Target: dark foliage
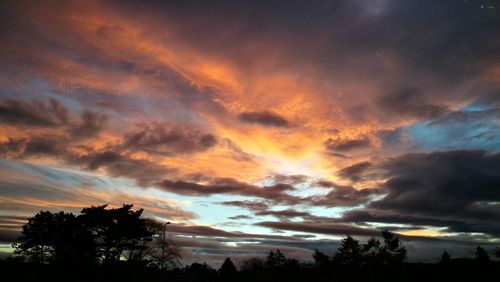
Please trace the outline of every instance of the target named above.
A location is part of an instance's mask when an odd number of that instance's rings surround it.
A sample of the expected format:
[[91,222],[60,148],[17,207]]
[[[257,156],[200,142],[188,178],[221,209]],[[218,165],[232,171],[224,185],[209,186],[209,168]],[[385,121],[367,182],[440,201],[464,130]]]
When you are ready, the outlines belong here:
[[488,254],[485,249],[481,248],[483,247],[478,246],[476,249],[476,253],[475,253],[477,262],[486,263],[490,261],[490,258]]
[[443,264],[447,264],[450,263],[451,257],[447,251],[444,251],[439,260],[439,263]]
[[[159,242],[153,239],[152,235],[158,232],[159,228],[157,223],[149,221],[141,217],[143,210],[132,210],[133,205],[124,205],[119,208],[107,209],[107,205],[84,208],[78,217],[71,213],[42,211],[29,219],[28,223],[23,226],[22,234],[19,238],[17,243],[13,244],[16,254],[23,256],[29,261],[42,264],[51,263],[57,264],[90,265],[94,264],[111,265],[124,261],[138,265],[158,265],[157,261],[162,259],[171,262],[179,257],[179,250],[167,241]],[[157,253],[161,253],[164,257],[159,257]],[[162,252],[157,251],[160,247]]]
[[218,271],[221,281],[233,281],[236,279],[237,275],[237,270],[230,258],[226,258],[224,262]]

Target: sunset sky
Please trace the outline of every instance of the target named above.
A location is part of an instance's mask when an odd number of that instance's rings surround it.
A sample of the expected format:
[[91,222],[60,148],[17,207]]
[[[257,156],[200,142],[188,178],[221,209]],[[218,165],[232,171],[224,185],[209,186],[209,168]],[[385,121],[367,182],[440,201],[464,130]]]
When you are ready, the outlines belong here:
[[78,212],[85,206],[105,204],[115,207],[127,202],[145,210],[145,216],[170,223],[168,233],[183,249],[184,262],[201,261],[217,263],[229,255],[237,262],[279,247],[287,256],[310,261],[313,248],[334,254],[339,239],[349,234],[363,241],[384,229],[399,233],[408,249],[409,261],[434,261],[445,249],[454,256],[471,256],[478,244],[490,249],[500,243],[500,2],[479,0],[407,1],[394,0],[302,1],[15,1],[0,2],[0,243],[0,251],[8,252],[26,219],[41,210]]

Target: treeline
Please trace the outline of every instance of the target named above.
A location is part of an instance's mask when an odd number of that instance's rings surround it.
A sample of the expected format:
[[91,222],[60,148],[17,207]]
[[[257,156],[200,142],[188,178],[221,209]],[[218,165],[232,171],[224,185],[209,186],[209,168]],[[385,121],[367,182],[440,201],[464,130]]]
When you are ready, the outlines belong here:
[[133,205],[124,205],[119,208],[107,209],[107,205],[84,208],[79,215],[64,212],[52,213],[48,211],[41,211],[29,219],[27,224],[22,227],[22,231],[17,243],[13,243],[14,253],[30,262],[45,264],[49,263],[53,264],[104,265],[109,265],[121,262],[127,262],[145,266],[163,268],[167,266],[175,266],[180,256],[180,251],[170,240],[165,240],[162,225],[154,221],[142,218],[143,209],[132,210]]
[[[278,249],[270,251],[265,258],[257,257],[250,258],[242,262],[238,270],[229,257],[217,270],[205,263],[194,263],[182,268],[179,262],[181,251],[171,240],[165,239],[165,225],[142,217],[143,209],[132,210],[133,205],[124,205],[119,208],[109,208],[104,205],[84,208],[79,215],[62,212],[54,213],[43,211],[30,218],[23,227],[18,242],[13,244],[16,257],[0,261],[0,271],[6,275],[15,275],[18,281],[60,280],[65,281],[242,281],[386,281],[457,280],[485,278],[500,274],[500,263],[491,261],[485,249],[477,246],[475,259],[453,259],[446,251],[434,264],[406,263],[407,250],[396,234],[382,230],[380,239],[371,237],[365,244],[348,235],[343,239],[336,253],[331,255],[315,250],[312,257],[314,262],[301,262],[294,258],[287,257]],[[496,248],[496,255],[500,258],[500,249]]]

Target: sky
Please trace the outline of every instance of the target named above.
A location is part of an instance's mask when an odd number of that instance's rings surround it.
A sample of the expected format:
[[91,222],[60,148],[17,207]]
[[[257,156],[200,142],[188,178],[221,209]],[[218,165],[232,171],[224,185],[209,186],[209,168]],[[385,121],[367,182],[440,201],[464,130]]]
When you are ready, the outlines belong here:
[[500,2],[483,0],[403,1],[390,0],[286,1],[13,1],[0,2],[0,243],[6,253],[28,217],[41,210],[78,212],[85,206],[105,204],[115,208],[127,202],[145,210],[144,215],[159,221],[170,221],[168,235],[183,248],[183,262],[204,261],[215,264],[230,255],[236,263],[248,257],[265,255],[271,248],[279,248],[288,256],[309,261],[314,248],[333,254],[346,233],[363,241],[385,229],[400,235],[408,249],[409,261],[435,261],[445,249],[453,256],[471,256],[477,244],[490,249],[500,241]]

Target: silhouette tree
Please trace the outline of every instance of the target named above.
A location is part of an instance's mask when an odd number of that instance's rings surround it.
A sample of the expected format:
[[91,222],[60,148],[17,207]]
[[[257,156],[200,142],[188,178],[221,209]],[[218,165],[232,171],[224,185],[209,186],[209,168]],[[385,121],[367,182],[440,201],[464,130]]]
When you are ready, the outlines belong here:
[[334,261],[342,265],[356,266],[360,265],[362,256],[361,247],[360,243],[349,235],[347,237],[341,240],[341,245],[338,250],[334,257]]
[[327,255],[316,249],[315,248],[313,255],[312,255],[314,260],[317,265],[323,266],[329,264],[330,260],[330,257]]
[[[145,266],[157,265],[160,260],[166,261],[169,266],[176,266],[180,257],[180,249],[170,240],[152,240],[152,236],[158,228],[158,224],[141,218],[143,209],[132,211],[132,205],[124,205],[120,208],[106,209],[107,205],[83,208],[81,214],[76,217],[73,213],[41,211],[31,218],[24,226],[17,243],[13,244],[16,253],[26,257],[32,261],[42,263],[63,263],[94,264],[100,262],[104,264],[115,263],[124,260]],[[163,249],[167,252],[158,252]]]
[[234,281],[235,279],[237,274],[237,270],[230,258],[226,258],[225,260],[218,271],[219,273],[219,275],[222,281]]
[[32,261],[44,264],[51,258],[53,249],[51,235],[51,229],[54,218],[54,215],[48,211],[41,211],[34,216],[28,219],[28,223],[23,226],[22,229],[21,235],[18,239],[18,243],[13,244],[16,253],[25,256]]
[[275,253],[272,249],[270,252],[269,252],[265,263],[266,267],[271,268],[277,268],[283,266],[284,262],[285,264],[286,259],[283,253],[278,249],[277,249]]
[[381,252],[382,252],[381,242],[377,239],[373,237],[372,237],[366,243],[362,245],[362,254],[363,262],[368,265],[379,264],[382,262]]
[[78,217],[71,213],[64,213],[62,211],[53,215],[53,220],[50,229],[51,239],[53,251],[53,260],[58,263],[65,263],[65,264],[74,262],[83,263],[96,263],[96,252],[95,243],[92,235],[89,230],[85,229],[81,222],[81,218]]
[[152,239],[150,242],[147,242],[147,247],[143,254],[142,259],[148,261],[148,265],[156,268],[171,269],[180,266],[181,248],[177,246],[171,238],[164,239],[162,235],[164,230],[164,224],[158,222],[147,218],[146,222],[150,233],[156,234],[156,238]]
[[242,262],[241,269],[243,271],[259,271],[263,270],[265,266],[265,262],[262,258],[258,257],[253,257],[248,259],[247,259]]
[[497,258],[500,258],[500,247],[496,247],[495,250],[495,254]]
[[451,258],[451,257],[447,251],[444,251],[441,256],[438,262],[441,264],[445,264],[450,262]]
[[381,251],[381,255],[383,262],[391,264],[394,263],[401,263],[405,261],[407,253],[406,248],[402,244],[399,238],[392,233],[388,231],[382,231],[382,236],[384,240],[384,244]]
[[14,244],[15,252],[22,255],[27,256],[30,260],[42,263],[52,262],[61,263],[68,263],[72,262],[89,263],[95,262],[95,250],[93,241],[90,232],[82,227],[78,218],[71,213],[60,212],[58,213],[52,213],[48,211],[41,211],[33,217],[28,220],[28,223],[23,226],[23,230],[21,235],[18,239],[18,243]]
[[89,229],[93,235],[97,246],[97,253],[101,261],[106,264],[109,263],[117,262],[122,258],[136,258],[148,248],[146,242],[151,241],[152,232],[148,227],[146,221],[141,218],[143,210],[141,209],[135,211],[131,210],[133,205],[124,205],[120,208],[106,209],[107,205],[95,206],[83,209],[80,216],[85,227]]
[[490,260],[490,258],[486,251],[486,250],[479,246],[477,246],[475,256],[476,261],[483,263],[485,262],[489,262]]
[[217,272],[211,267],[205,263],[202,264],[198,263],[193,263],[189,266],[186,266],[185,271],[190,274],[192,275],[192,279],[189,281],[214,281],[216,277]]
[[286,271],[295,271],[299,269],[300,268],[300,264],[298,260],[294,258],[286,258],[286,259],[282,266]]

